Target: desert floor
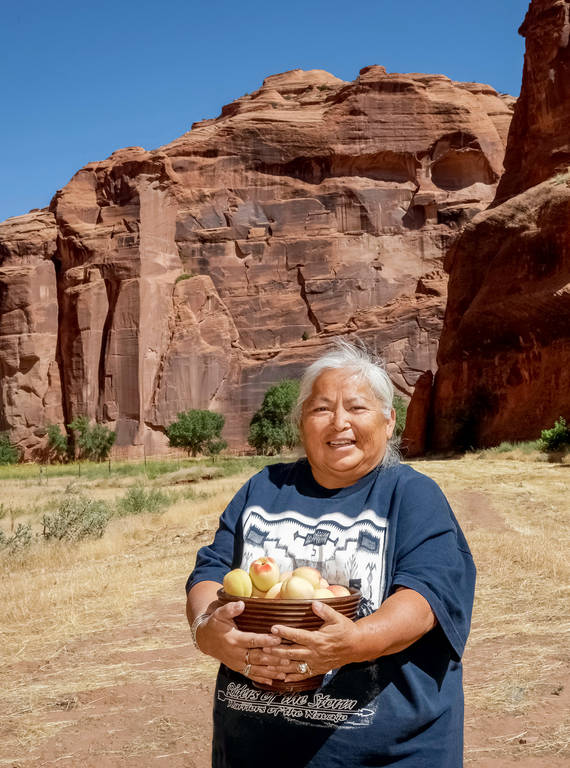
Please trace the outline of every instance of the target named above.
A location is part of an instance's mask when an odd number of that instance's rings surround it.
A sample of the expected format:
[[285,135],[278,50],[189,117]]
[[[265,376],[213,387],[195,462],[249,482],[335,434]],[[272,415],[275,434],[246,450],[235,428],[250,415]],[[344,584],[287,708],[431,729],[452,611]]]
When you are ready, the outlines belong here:
[[[189,499],[178,499],[166,512],[114,520],[101,540],[73,545],[35,544],[25,557],[3,561],[0,636],[1,689],[0,694],[0,764],[14,768],[66,767],[129,768],[205,768],[210,764],[211,704],[216,664],[193,649],[184,614],[184,584],[197,548],[210,539],[220,511],[248,475],[198,480]],[[464,661],[466,702],[465,763],[472,768],[556,768],[570,764],[570,677],[568,667],[568,509],[570,465],[484,453],[454,459],[413,462],[414,467],[434,478],[444,490],[469,540],[478,568],[478,587],[471,635]],[[0,486],[0,501],[32,504],[62,493],[67,480],[55,479],[43,484],[5,479]],[[115,481],[85,481],[83,490],[98,498],[111,498],[133,481],[128,478]]]

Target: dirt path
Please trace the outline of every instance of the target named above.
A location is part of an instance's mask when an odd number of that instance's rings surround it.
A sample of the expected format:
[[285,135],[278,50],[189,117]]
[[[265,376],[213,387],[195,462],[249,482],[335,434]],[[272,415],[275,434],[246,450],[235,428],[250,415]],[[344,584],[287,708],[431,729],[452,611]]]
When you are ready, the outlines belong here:
[[141,605],[132,622],[111,632],[93,634],[88,638],[63,647],[55,657],[32,668],[30,664],[22,665],[20,683],[34,688],[39,683],[52,687],[51,706],[34,713],[33,708],[27,715],[27,727],[30,737],[43,730],[47,737],[24,758],[26,734],[21,736],[22,750],[19,756],[2,755],[0,763],[15,768],[37,768],[54,765],[78,768],[143,768],[150,766],[177,768],[207,768],[210,761],[209,747],[210,715],[215,665],[197,654],[192,644],[183,614],[183,598],[163,605],[155,601]]
[[[77,768],[144,768],[152,766],[174,768],[208,768],[210,761],[211,706],[215,666],[199,656],[193,648],[181,611],[181,600],[162,605],[154,601],[143,606],[132,624],[64,647],[56,657],[20,671],[26,684],[41,682],[53,686],[52,706],[46,711],[28,713],[28,728],[35,734],[44,730],[46,738],[26,755],[25,735],[18,756],[2,755],[1,764],[17,768],[37,768],[54,765]],[[492,716],[468,707],[466,714],[466,765],[482,768],[560,768],[568,765],[568,755],[540,754],[541,734],[563,718],[570,708],[570,682],[553,676],[551,700],[522,716]],[[485,675],[486,658],[475,658],[468,652],[466,659],[466,679],[473,685]],[[87,687],[73,682],[77,677],[90,678],[92,682]]]
[[[4,670],[3,679],[9,682],[8,711],[0,713],[0,765],[15,768],[41,768],[46,765],[61,768],[208,768],[210,762],[211,706],[216,664],[194,650],[183,613],[183,573],[162,598],[143,599],[111,630],[80,634],[77,640],[58,648],[50,657],[36,661],[14,659]],[[570,710],[570,676],[564,662],[563,639],[558,643],[545,635],[540,682],[533,687],[531,703],[518,706],[528,687],[517,671],[518,660],[528,654],[529,635],[486,636],[482,617],[475,616],[472,636],[465,658],[466,710],[466,766],[479,768],[561,768],[569,763],[568,744],[560,728]],[[499,511],[493,491],[482,489],[475,478],[469,488],[466,477],[458,476],[446,491],[464,528],[477,540],[477,534],[498,538],[514,531]],[[494,678],[510,689],[496,694],[508,696],[507,704],[497,707],[478,692]],[[489,572],[493,566],[491,561],[479,565],[481,572]],[[501,493],[509,492],[506,474],[501,484]]]

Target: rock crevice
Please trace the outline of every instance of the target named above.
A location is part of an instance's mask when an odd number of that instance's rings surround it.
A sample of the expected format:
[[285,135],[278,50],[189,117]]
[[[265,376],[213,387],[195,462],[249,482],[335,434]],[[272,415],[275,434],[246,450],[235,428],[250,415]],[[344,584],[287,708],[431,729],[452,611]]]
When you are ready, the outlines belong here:
[[268,387],[285,377],[296,377],[336,334],[357,334],[385,355],[397,388],[408,397],[420,373],[433,364],[447,294],[441,268],[449,246],[463,226],[494,199],[513,103],[486,85],[458,83],[440,75],[400,75],[372,65],[350,84],[322,71],[294,71],[268,77],[261,88],[223,108],[220,117],[195,124],[191,131],[155,152],[129,147],[82,169],[54,197],[48,209],[0,223],[0,298],[0,402],[0,429],[8,429],[27,457],[42,449],[46,423],[68,423],[77,414],[99,419],[117,431],[117,446],[132,454],[159,452],[167,447],[164,429],[182,409],[215,407],[226,414],[225,437],[234,448],[244,445],[248,423]]

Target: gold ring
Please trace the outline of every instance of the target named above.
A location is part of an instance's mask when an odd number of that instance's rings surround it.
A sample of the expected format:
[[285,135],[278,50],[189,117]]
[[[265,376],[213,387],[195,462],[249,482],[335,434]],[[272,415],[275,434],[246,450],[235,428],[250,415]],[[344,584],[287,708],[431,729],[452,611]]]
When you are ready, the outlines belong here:
[[299,662],[297,665],[297,669],[300,674],[306,674],[310,672],[310,668],[308,664],[305,662]]
[[251,671],[251,667],[252,665],[248,663],[244,668],[242,672],[242,673],[245,677],[249,677],[250,671]]
[[252,666],[250,665],[249,654],[249,649],[246,650],[245,658],[245,662],[246,666],[248,665]]

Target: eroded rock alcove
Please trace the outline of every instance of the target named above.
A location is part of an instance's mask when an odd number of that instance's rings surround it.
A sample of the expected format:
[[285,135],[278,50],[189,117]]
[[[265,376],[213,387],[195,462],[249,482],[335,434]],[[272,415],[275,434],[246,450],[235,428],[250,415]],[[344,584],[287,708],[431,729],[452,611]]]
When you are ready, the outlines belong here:
[[163,430],[181,409],[210,407],[226,414],[225,437],[232,446],[244,445],[249,420],[269,385],[296,374],[337,334],[356,334],[384,354],[397,389],[407,398],[422,372],[434,369],[446,298],[445,255],[461,228],[492,201],[500,175],[514,100],[486,85],[454,82],[441,75],[389,74],[380,66],[365,67],[354,82],[345,82],[323,71],[294,71],[268,77],[260,89],[225,106],[218,118],[197,123],[184,136],[154,151],[130,147],[81,169],[45,208],[0,224],[0,424],[29,456],[41,449],[45,423],[65,423],[82,413],[117,429],[117,445],[158,453],[168,445]]

